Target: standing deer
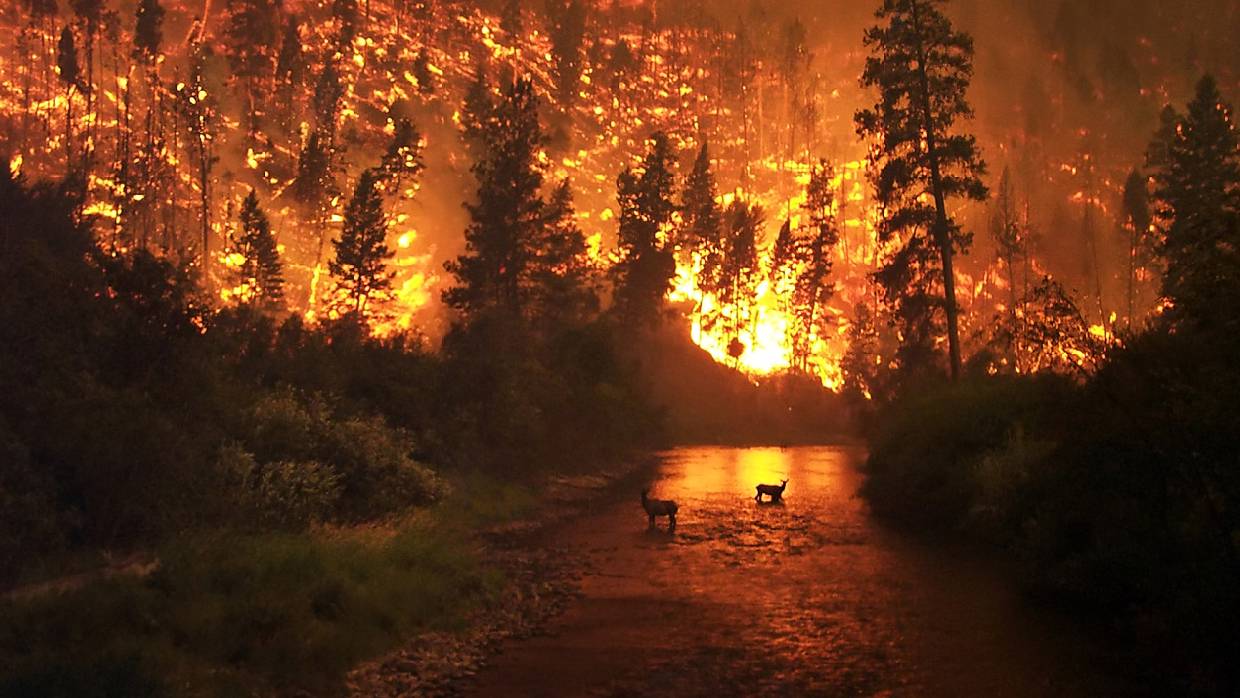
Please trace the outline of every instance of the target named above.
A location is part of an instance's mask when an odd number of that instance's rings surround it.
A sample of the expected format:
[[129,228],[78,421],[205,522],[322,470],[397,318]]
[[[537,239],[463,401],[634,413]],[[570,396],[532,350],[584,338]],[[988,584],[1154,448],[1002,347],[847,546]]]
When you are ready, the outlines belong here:
[[762,495],[768,495],[771,502],[777,502],[781,501],[783,493],[789,480],[783,479],[780,485],[760,484],[756,486],[756,492],[755,501],[762,502]]
[[655,525],[655,519],[659,516],[667,516],[669,520],[669,532],[675,530],[678,507],[677,502],[670,500],[648,499],[648,490],[642,490],[641,495],[641,503],[649,518],[649,526],[653,528]]

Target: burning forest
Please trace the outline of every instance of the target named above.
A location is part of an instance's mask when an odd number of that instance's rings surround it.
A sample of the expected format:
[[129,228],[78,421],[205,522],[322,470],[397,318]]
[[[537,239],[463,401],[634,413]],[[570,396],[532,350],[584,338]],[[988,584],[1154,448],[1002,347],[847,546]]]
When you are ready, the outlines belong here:
[[[491,640],[441,639],[427,628],[464,627],[505,639],[547,622],[568,603],[535,602],[526,584],[569,592],[570,567],[522,568],[528,552],[487,537],[560,496],[569,478],[647,478],[641,509],[666,520],[685,569],[706,563],[687,548],[709,540],[716,559],[738,546],[803,555],[802,534],[837,514],[860,531],[875,517],[998,544],[1030,562],[1032,592],[1094,610],[1138,643],[1178,647],[1144,677],[1167,690],[1227,694],[1236,639],[1216,621],[1240,610],[1234,395],[1240,276],[1240,158],[1233,106],[1240,95],[1237,1],[879,0],[863,3],[750,0],[11,0],[0,13],[0,260],[0,544],[0,590],[14,620],[0,622],[0,694],[54,695],[53,668],[67,662],[39,605],[80,564],[120,583],[146,625],[118,599],[81,622],[122,629],[59,683],[70,694],[113,676],[118,694],[327,693],[440,695],[479,667],[427,659],[446,646],[483,663]],[[883,693],[900,684],[952,696],[994,690],[900,673],[912,655],[858,677],[789,670],[780,693]],[[703,452],[689,443],[816,444],[864,441],[864,483],[850,484],[855,464],[832,450]],[[903,620],[837,648],[777,635],[796,649],[763,657],[769,669],[818,652],[854,652]],[[1094,673],[1061,677],[1090,696],[1134,687]],[[810,587],[844,563],[812,553],[802,570]],[[494,689],[547,659],[537,655],[476,684]],[[616,531],[605,486],[596,512],[601,537]],[[813,510],[859,494],[867,512]],[[303,573],[318,579],[304,595],[286,590]],[[994,673],[1038,671],[999,657]],[[241,589],[253,606],[229,606],[225,589]],[[860,535],[872,561],[892,552]],[[650,470],[633,463],[673,445]]]

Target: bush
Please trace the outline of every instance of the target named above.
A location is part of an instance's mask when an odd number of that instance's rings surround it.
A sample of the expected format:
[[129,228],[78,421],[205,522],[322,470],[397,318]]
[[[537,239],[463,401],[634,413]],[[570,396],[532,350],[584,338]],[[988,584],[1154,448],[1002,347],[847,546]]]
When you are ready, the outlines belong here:
[[[389,427],[383,418],[372,416],[336,417],[324,399],[317,396],[302,397],[290,389],[283,389],[261,398],[251,410],[246,443],[258,464],[251,468],[258,476],[249,478],[249,489],[273,493],[266,500],[280,512],[278,520],[303,523],[328,511],[335,517],[353,520],[369,519],[395,513],[412,506],[430,503],[444,494],[447,488],[430,469],[411,458],[416,446],[409,432]],[[289,511],[281,499],[297,502],[296,511]]]
[[993,460],[988,467],[981,464],[988,457],[1028,459],[1029,454],[991,455],[1013,447],[1012,440],[1025,433],[1047,434],[1049,424],[1071,409],[1071,385],[1063,379],[1045,375],[1033,377],[971,377],[958,383],[938,385],[886,407],[878,420],[866,469],[867,479],[862,490],[876,512],[914,525],[947,528],[963,526],[982,495],[978,474],[985,471],[994,478],[1008,467]]
[[303,528],[309,524],[329,519],[337,508],[341,495],[340,475],[333,467],[313,461],[280,461],[259,465],[251,454],[247,452],[238,444],[230,443],[221,448],[218,465],[226,480],[234,488],[239,506],[246,518],[262,525],[280,528]]

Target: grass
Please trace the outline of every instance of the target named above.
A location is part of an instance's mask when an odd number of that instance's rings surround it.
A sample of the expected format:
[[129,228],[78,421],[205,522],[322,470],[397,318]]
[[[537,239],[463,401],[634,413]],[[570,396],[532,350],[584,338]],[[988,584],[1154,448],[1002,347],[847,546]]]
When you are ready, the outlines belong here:
[[159,550],[160,568],[148,578],[115,578],[62,594],[0,604],[0,695],[77,696],[213,696],[284,693],[300,690],[321,693],[338,692],[348,668],[397,646],[420,631],[461,628],[469,611],[493,597],[504,582],[501,575],[482,564],[472,534],[479,528],[515,518],[528,511],[535,500],[528,489],[472,475],[457,482],[458,495],[377,535],[375,529],[321,531],[305,534],[257,534],[215,533],[181,538]]

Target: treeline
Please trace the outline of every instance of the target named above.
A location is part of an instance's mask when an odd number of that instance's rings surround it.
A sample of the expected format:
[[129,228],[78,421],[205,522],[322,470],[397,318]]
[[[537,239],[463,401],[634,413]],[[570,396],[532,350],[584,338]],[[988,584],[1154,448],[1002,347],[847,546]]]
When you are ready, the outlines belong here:
[[[1110,626],[1150,658],[1147,678],[1166,691],[1230,694],[1240,680],[1233,659],[1240,651],[1232,621],[1240,612],[1240,473],[1236,458],[1240,445],[1235,396],[1240,393],[1240,214],[1240,157],[1233,111],[1207,76],[1184,111],[1168,107],[1145,155],[1151,186],[1149,207],[1144,206],[1145,174],[1130,179],[1132,226],[1143,233],[1149,225],[1151,264],[1161,270],[1161,311],[1146,328],[1132,327],[1086,371],[1028,373],[1027,358],[1008,363],[974,360],[955,383],[926,378],[886,396],[873,423],[866,495],[878,513],[923,528],[953,530],[1008,548],[1027,566],[1031,590]],[[1069,364],[1085,356],[1017,331],[1003,350],[1021,356],[1020,346],[1055,348]],[[1026,328],[1019,298],[1008,324],[1018,330]],[[1020,258],[1018,239],[1006,248]]]

